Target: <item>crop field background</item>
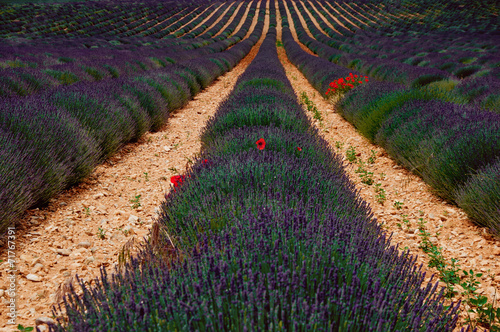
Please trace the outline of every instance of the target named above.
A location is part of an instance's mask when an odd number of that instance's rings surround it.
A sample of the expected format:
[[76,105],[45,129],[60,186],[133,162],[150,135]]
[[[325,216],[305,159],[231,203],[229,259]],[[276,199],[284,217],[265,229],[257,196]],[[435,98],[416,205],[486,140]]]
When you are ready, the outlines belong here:
[[363,0],[117,1],[3,1],[0,9],[0,331],[500,331],[500,7],[496,1]]

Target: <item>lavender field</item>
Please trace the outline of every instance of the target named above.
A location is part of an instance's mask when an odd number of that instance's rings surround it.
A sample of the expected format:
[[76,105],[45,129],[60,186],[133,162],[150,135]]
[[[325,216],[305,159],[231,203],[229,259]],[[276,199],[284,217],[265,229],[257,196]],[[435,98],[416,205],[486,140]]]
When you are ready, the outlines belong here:
[[[53,302],[51,318],[34,324],[39,331],[500,331],[500,309],[495,298],[478,292],[480,273],[460,269],[456,262],[446,260],[421,221],[415,233],[421,237],[420,246],[437,275],[429,280],[412,251],[398,249],[348,175],[346,158],[323,135],[322,115],[307,98],[296,94],[283,63],[282,53],[334,110],[402,167],[422,179],[435,197],[461,210],[497,244],[500,237],[500,60],[499,7],[496,1],[361,0],[345,1],[306,0],[176,1],[0,1],[0,236],[8,251],[12,227],[19,224],[30,209],[44,209],[56,196],[85,181],[99,165],[107,162],[128,144],[141,141],[146,133],[168,130],[169,119],[251,55],[256,54],[201,130],[201,149],[184,171],[172,176],[148,235],[132,254],[122,250],[117,270],[110,271],[101,266],[101,276],[91,284],[80,280],[64,291],[61,301]],[[357,165],[363,183],[377,189],[380,204],[383,193],[353,149],[347,160]],[[29,331],[5,311],[0,317],[18,330]]]

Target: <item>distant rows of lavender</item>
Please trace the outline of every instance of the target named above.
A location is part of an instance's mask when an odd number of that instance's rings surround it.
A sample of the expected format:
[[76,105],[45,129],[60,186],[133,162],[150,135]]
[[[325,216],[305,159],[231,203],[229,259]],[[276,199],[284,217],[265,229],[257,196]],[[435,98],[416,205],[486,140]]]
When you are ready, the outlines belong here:
[[[208,21],[198,29],[193,29],[202,20],[194,16],[187,21],[184,16],[176,17],[186,23],[181,29],[188,34],[176,38],[158,39],[155,44],[137,45],[141,38],[121,38],[122,42],[129,42],[123,51],[121,45],[85,49],[86,42],[104,42],[98,38],[56,37],[40,41],[24,42],[16,47],[25,57],[17,62],[21,67],[1,70],[0,78],[10,93],[0,99],[0,171],[0,197],[2,207],[0,214],[0,234],[27,209],[46,202],[61,190],[82,180],[99,164],[127,142],[136,140],[149,130],[157,130],[165,123],[170,112],[181,107],[216,78],[229,70],[248,52],[255,41],[255,32],[248,40],[242,41],[249,31],[258,5],[257,1],[245,1],[189,6],[189,14],[193,10],[203,12],[213,7],[218,8],[214,15],[219,18],[225,9],[230,9],[220,22],[208,30],[214,19]],[[166,6],[173,15],[184,10],[175,6]],[[265,11],[260,11],[258,19],[262,25]],[[234,20],[222,30],[233,13]],[[53,54],[40,53],[35,50],[49,50]],[[136,6],[132,5],[127,12],[133,13]],[[241,21],[240,29],[234,31]],[[217,38],[210,37],[219,32]]]
[[202,154],[162,204],[161,215],[151,234],[151,241],[138,256],[113,277],[103,275],[99,283],[85,289],[82,298],[73,290],[65,303],[66,314],[51,331],[378,331],[452,331],[457,320],[456,306],[445,310],[438,290],[423,281],[423,276],[414,265],[414,259],[392,247],[344,172],[341,159],[315,129],[298,102],[276,51],[276,9],[271,5],[269,12],[270,28],[257,56],[240,77],[228,98],[223,102],[202,132]]
[[[357,11],[351,10],[352,18],[368,17],[375,22],[386,20],[385,28],[364,26],[362,30],[344,21],[352,31],[348,31],[333,20],[328,22],[345,35],[340,36],[328,27],[318,12],[328,19],[328,12],[315,10],[322,7],[335,7],[327,2],[293,2],[306,20],[306,27],[302,24],[291,1],[286,1],[300,41],[320,57],[308,54],[295,42],[288,28],[288,19],[283,17],[283,41],[288,57],[324,96],[331,82],[350,73],[370,76],[370,82],[354,89],[337,102],[336,109],[371,141],[382,146],[405,167],[423,178],[439,196],[457,204],[476,222],[489,228],[493,233],[500,234],[500,57],[498,53],[500,42],[498,31],[483,30],[497,27],[498,22],[493,19],[471,23],[458,7],[454,12],[454,23],[459,18],[474,31],[466,34],[459,32],[440,16],[435,19],[445,27],[433,30],[423,24],[415,24],[408,16],[419,17],[418,11],[409,12],[403,8],[393,7],[383,14],[372,5],[359,5]],[[309,14],[316,18],[324,33],[312,23]],[[335,10],[342,11],[342,5],[337,5]],[[426,48],[417,48],[418,43],[424,44]],[[446,65],[442,65],[443,57],[447,60]],[[305,32],[310,31],[314,39]],[[417,22],[426,22],[420,18]]]
[[[221,47],[227,47],[223,41],[232,33],[243,16],[246,6],[241,7],[231,24],[215,38],[211,38],[220,30],[237,8],[236,4],[227,3],[219,7],[211,18],[195,30],[191,30],[212,12],[210,8],[220,5],[213,4],[198,7],[190,6],[182,11],[183,7],[169,6],[168,12],[158,11],[154,8],[143,8],[138,14],[128,10],[128,15],[134,17],[147,15],[147,24],[142,23],[133,29],[137,22],[129,18],[133,23],[124,27],[112,23],[118,19],[123,20],[124,13],[113,19],[107,16],[106,27],[101,27],[92,20],[97,19],[92,15],[82,18],[84,23],[94,22],[89,27],[91,32],[84,29],[79,30],[79,34],[66,34],[56,33],[48,34],[49,38],[40,39],[37,34],[31,37],[36,39],[16,44],[11,42],[0,46],[0,64],[4,65],[0,72],[0,96],[25,96],[44,90],[81,81],[100,81],[105,79],[121,77],[164,67],[177,61],[193,59],[211,53],[220,51]],[[207,30],[227,7],[230,7],[223,20],[209,30]],[[114,6],[107,4],[106,10],[99,8],[98,12],[112,12]],[[240,39],[245,36],[243,32],[234,36],[232,40]],[[152,11],[156,14],[147,14]],[[151,22],[156,22],[153,27]]]
[[[466,102],[476,104],[483,108],[500,112],[500,37],[498,33],[500,26],[493,16],[483,22],[480,18],[472,22],[460,11],[441,11],[448,14],[440,16],[433,12],[418,13],[419,6],[410,10],[405,7],[400,8],[392,6],[383,11],[372,5],[351,5],[349,9],[346,4],[337,5],[326,2],[296,2],[299,10],[306,19],[306,27],[302,27],[296,13],[291,14],[297,29],[300,41],[321,57],[339,65],[353,69],[378,80],[400,83],[413,88],[439,81],[436,85],[454,91],[450,92]],[[455,20],[462,19],[465,31],[456,31],[446,18]],[[309,13],[318,21],[323,32],[312,23]],[[333,16],[336,11],[350,18],[350,22],[339,16]],[[314,38],[309,37],[304,30],[309,29]],[[335,28],[342,36],[328,26],[327,22]],[[326,18],[327,23],[320,17],[319,12]],[[340,21],[344,26],[336,22],[333,17]],[[463,12],[468,13],[468,8]]]

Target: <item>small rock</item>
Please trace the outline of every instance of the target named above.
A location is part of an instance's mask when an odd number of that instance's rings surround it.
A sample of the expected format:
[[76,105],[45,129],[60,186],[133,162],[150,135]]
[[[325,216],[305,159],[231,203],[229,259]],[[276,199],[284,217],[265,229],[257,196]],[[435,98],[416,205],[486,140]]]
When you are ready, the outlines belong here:
[[28,274],[26,277],[27,279],[31,281],[38,282],[42,280],[42,278],[34,274]]
[[84,230],[84,233],[89,236],[91,236],[95,235],[92,231],[88,230]]
[[76,270],[82,266],[82,264],[78,263],[72,263],[69,267],[71,268],[69,269]]
[[36,317],[35,323],[37,326],[40,325],[44,324],[51,325],[55,325],[55,321],[52,319],[48,317],[38,317],[37,319]]
[[456,211],[454,209],[450,208],[445,208],[445,211],[450,214],[454,214]]
[[429,241],[434,244],[438,242],[438,239],[435,237],[431,237],[430,236]]
[[130,223],[134,223],[138,222],[140,218],[134,215],[130,215],[128,221]]
[[484,239],[488,240],[492,240],[493,238],[489,231],[488,232],[487,228],[483,228],[482,231],[482,235],[484,238]]
[[32,273],[36,273],[40,271],[42,268],[43,270],[44,265],[39,263],[38,263],[34,266],[34,270],[33,268]]
[[31,266],[34,266],[39,263],[42,264],[43,264],[43,259],[42,261],[41,257],[38,257],[32,260],[34,261],[31,262]]
[[69,249],[57,249],[56,252],[57,253],[63,256],[69,256],[71,254],[71,250]]
[[496,247],[492,250],[492,254],[495,255],[500,255],[500,248]]
[[30,260],[28,256],[23,254],[20,255],[20,260],[24,262],[28,262]]
[[6,292],[2,289],[0,289],[0,296],[1,298],[4,294]]
[[85,259],[85,264],[89,265],[90,264],[94,262],[95,260],[96,259],[92,256],[90,256]]
[[44,325],[39,325],[38,327],[37,325],[37,330],[41,332],[43,332],[48,331],[46,326]]
[[430,219],[435,219],[435,218],[434,214],[430,213],[428,215],[429,220]]
[[77,248],[90,248],[92,245],[92,243],[88,241],[85,241],[81,242],[77,244]]
[[58,203],[60,204],[58,205],[62,206],[66,206],[67,204],[67,203],[62,201]]
[[94,194],[93,197],[95,199],[99,199],[99,198],[104,196],[104,194],[102,193],[96,193],[98,194]]

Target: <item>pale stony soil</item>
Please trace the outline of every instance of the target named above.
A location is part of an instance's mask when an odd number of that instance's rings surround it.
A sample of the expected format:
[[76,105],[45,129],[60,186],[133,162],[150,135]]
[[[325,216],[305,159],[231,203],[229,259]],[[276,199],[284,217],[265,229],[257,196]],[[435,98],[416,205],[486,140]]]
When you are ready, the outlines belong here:
[[[228,95],[237,79],[256,55],[262,39],[232,72],[224,75],[172,116],[166,125],[157,132],[144,135],[139,142],[126,145],[113,157],[95,170],[87,180],[55,197],[47,207],[28,211],[16,228],[16,257],[18,261],[17,287],[18,323],[34,327],[36,318],[51,317],[50,306],[57,301],[57,294],[64,284],[73,280],[76,274],[90,283],[99,275],[99,267],[104,266],[110,273],[118,262],[118,256],[123,246],[132,239],[138,242],[148,235],[149,230],[156,217],[156,210],[171,187],[170,177],[184,172],[190,161],[195,159],[200,149],[199,134],[222,100]],[[346,171],[359,190],[361,195],[371,206],[375,217],[392,236],[391,243],[418,255],[418,262],[427,267],[428,258],[419,248],[420,239],[417,229],[417,219],[423,218],[435,244],[444,248],[443,253],[446,259],[459,258],[462,267],[485,272],[481,290],[490,297],[494,291],[500,292],[500,244],[471,222],[460,209],[436,198],[423,181],[399,166],[378,147],[371,144],[335,111],[332,105],[321,96],[288,60],[282,48],[278,48],[279,55],[297,95],[306,92],[322,114],[323,121],[314,120],[326,140],[344,157],[350,145],[355,148],[359,158],[366,162],[375,150],[375,164],[367,164],[367,168],[386,192],[386,200],[383,205],[377,202],[374,186],[361,183],[356,165],[347,166]],[[8,266],[5,262],[0,265],[0,305],[5,305],[7,282],[5,272]],[[0,311],[0,331],[16,330],[7,324],[6,310]],[[403,214],[410,220],[408,227],[402,223]],[[5,250],[0,250],[0,259],[6,260]],[[400,210],[394,206],[395,201],[403,203]],[[278,34],[280,40],[281,31],[279,23]],[[134,202],[141,205],[134,208]]]

